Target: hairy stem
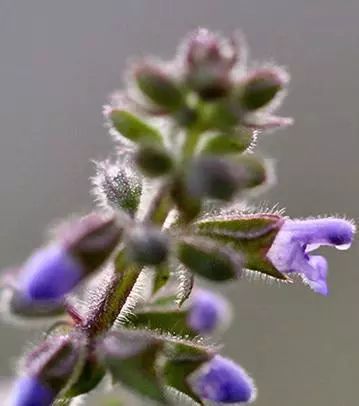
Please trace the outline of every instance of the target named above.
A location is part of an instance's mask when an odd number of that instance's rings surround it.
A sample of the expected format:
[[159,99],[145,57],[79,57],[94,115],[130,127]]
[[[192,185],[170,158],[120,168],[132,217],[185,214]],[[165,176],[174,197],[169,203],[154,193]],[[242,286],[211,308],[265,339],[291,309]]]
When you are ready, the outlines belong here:
[[[132,291],[135,284],[142,270],[141,266],[133,264],[128,264],[124,255],[123,251],[120,251],[115,259],[115,269],[103,295],[100,305],[92,312],[82,324],[81,328],[90,337],[95,337],[105,332],[112,327]],[[166,181],[159,188],[153,197],[143,218],[142,221],[159,225],[163,225],[173,205],[170,198],[169,186]],[[182,159],[185,160],[192,156],[198,143],[201,133],[202,132],[194,129],[188,132],[183,146],[182,155]]]

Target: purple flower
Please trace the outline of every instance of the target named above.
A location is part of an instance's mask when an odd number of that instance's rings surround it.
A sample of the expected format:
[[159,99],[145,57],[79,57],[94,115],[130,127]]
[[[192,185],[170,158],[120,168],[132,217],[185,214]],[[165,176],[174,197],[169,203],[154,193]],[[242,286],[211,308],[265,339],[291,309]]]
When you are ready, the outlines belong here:
[[328,289],[326,280],[327,274],[327,260],[322,256],[310,255],[311,252],[321,246],[333,246],[341,250],[348,249],[353,241],[355,230],[355,226],[349,221],[343,219],[331,218],[323,219],[293,220],[286,220],[277,235],[271,247],[267,253],[267,257],[276,268],[281,272],[286,274],[295,273],[301,275],[303,279],[314,291],[323,295],[328,295]]
[[198,289],[193,294],[187,318],[187,322],[190,327],[198,333],[207,334],[212,332],[218,328],[221,324],[227,324],[231,314],[229,306],[226,300],[219,295],[208,290]]
[[248,375],[244,369],[234,362],[217,354],[213,359],[204,365],[190,377],[190,383],[193,390],[199,397],[217,402],[228,403],[235,403],[242,402],[247,403],[253,401],[256,396],[256,389],[253,381]]
[[22,377],[17,380],[11,394],[9,406],[50,406],[53,402],[56,395],[52,392],[50,388],[34,377]]
[[34,253],[24,265],[20,277],[20,289],[24,296],[30,300],[39,301],[51,301],[61,299],[64,295],[70,291],[80,282],[83,277],[85,272],[84,268],[81,264],[75,257],[71,255],[67,249],[60,245],[51,245]]

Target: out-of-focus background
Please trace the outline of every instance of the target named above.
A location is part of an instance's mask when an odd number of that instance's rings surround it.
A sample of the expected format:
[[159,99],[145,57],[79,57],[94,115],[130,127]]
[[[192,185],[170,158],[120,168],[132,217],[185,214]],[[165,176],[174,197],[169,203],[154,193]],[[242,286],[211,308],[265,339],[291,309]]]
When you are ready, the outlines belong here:
[[[1,0],[0,7],[0,256],[2,268],[20,262],[45,239],[46,227],[64,216],[90,208],[89,178],[93,173],[92,158],[105,158],[112,146],[102,123],[101,108],[111,90],[120,87],[126,59],[134,55],[153,53],[163,57],[171,56],[179,39],[188,31],[200,25],[228,33],[237,28],[245,32],[254,59],[258,61],[275,60],[289,67],[293,77],[290,94],[281,113],[295,117],[295,126],[285,131],[264,137],[260,143],[261,151],[276,158],[279,184],[263,198],[272,204],[279,202],[291,216],[343,213],[352,218],[359,218],[359,103],[359,2],[355,0],[265,0],[146,0],[80,0],[44,1]],[[358,246],[354,245],[351,251],[342,253],[329,250],[331,295],[327,298],[318,296],[303,286],[281,287],[243,281],[223,289],[232,299],[236,310],[234,324],[224,338],[226,354],[241,362],[256,379],[259,390],[258,406],[333,406],[357,404],[359,359],[359,317],[358,313],[359,261]],[[3,377],[10,376],[14,361],[26,344],[37,336],[31,330],[17,329],[1,323],[0,372]]]

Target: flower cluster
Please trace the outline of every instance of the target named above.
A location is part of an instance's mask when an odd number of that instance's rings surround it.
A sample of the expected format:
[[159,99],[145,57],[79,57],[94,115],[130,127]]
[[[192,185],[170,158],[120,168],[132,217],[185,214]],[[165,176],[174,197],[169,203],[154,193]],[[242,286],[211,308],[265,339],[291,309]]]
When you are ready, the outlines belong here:
[[243,210],[243,201],[269,183],[271,171],[268,161],[253,151],[256,142],[264,132],[288,126],[293,120],[275,115],[289,84],[289,74],[282,68],[271,64],[252,68],[247,65],[245,44],[238,35],[229,39],[200,28],[189,35],[180,46],[176,57],[170,62],[142,59],[130,67],[125,89],[114,94],[104,110],[107,125],[117,144],[112,157],[97,164],[93,184],[93,192],[98,207],[92,214],[71,222],[48,244],[34,253],[23,265],[3,278],[3,300],[7,314],[25,319],[61,317],[50,329],[45,339],[24,357],[20,375],[14,385],[9,406],[68,404],[77,396],[89,393],[109,374],[113,385],[121,384],[138,395],[165,405],[173,404],[173,393],[185,395],[196,404],[204,405],[207,400],[227,404],[253,402],[257,392],[254,381],[240,365],[222,356],[207,338],[228,326],[232,311],[226,299],[213,291],[199,286],[201,278],[213,283],[239,280],[250,271],[288,283],[297,274],[315,293],[328,295],[326,258],[311,252],[324,245],[347,250],[354,239],[355,227],[351,221],[334,217],[297,220],[278,212]]

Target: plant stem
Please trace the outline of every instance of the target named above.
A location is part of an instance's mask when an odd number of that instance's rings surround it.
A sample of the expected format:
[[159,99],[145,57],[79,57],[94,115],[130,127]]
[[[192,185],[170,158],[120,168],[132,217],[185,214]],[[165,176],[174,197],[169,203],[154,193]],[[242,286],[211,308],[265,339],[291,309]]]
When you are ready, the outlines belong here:
[[202,133],[197,127],[192,128],[194,129],[189,130],[185,139],[182,150],[182,157],[183,161],[184,161],[191,157],[194,153],[200,137]]
[[[114,271],[108,283],[99,306],[93,311],[81,325],[81,330],[86,332],[89,337],[95,337],[105,332],[112,327],[126,302],[142,270],[141,266],[134,264],[128,264],[122,250],[115,257]],[[173,206],[169,194],[169,186],[166,181],[159,188],[148,207],[147,212],[141,221],[159,225],[163,224]],[[182,157],[184,161],[192,156],[198,143],[201,133],[197,128],[193,128],[188,133],[183,146]]]
[[[122,249],[117,255],[114,262],[114,271],[107,285],[102,299],[96,309],[90,313],[80,327],[90,338],[95,337],[103,333],[112,327],[126,302],[142,270],[142,266],[134,264],[129,264],[126,259]],[[169,201],[167,184],[160,187],[149,207],[143,221],[152,223],[163,224],[171,208]]]

